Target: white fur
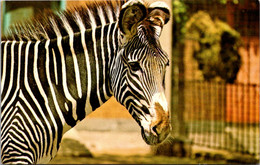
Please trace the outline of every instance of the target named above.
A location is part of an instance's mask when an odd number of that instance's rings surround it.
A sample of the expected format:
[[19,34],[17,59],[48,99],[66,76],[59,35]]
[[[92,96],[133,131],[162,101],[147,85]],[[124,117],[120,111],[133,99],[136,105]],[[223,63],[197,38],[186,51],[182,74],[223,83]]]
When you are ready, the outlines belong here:
[[164,2],[160,1],[157,1],[153,3],[148,7],[151,8],[164,8],[170,11],[170,7]]
[[122,6],[122,9],[127,8],[125,7],[131,6],[136,4],[140,4],[144,5],[144,2],[141,0],[131,0],[127,2]]
[[154,106],[155,103],[158,103],[162,106],[164,111],[167,112],[168,110],[168,106],[165,94],[163,93],[165,92],[159,92],[161,93],[157,93],[153,96],[152,101]]

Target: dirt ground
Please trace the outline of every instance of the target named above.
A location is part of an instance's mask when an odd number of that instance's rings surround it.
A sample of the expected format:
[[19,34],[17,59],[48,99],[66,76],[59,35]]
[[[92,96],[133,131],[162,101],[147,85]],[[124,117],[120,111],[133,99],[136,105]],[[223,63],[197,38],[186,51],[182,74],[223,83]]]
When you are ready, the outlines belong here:
[[57,155],[49,164],[224,164],[227,162],[224,160],[206,160],[198,158],[187,158],[160,156],[154,156],[151,151],[151,147],[144,142],[141,137],[140,132],[134,131],[127,132],[117,131],[93,131],[81,130],[79,126],[78,128],[73,130],[68,133],[62,141],[60,150]]
[[162,156],[142,155],[131,155],[127,156],[119,155],[97,155],[91,158],[89,157],[68,157],[58,156],[53,160],[49,163],[54,164],[226,164],[226,161],[222,160],[215,161],[211,160],[205,160],[186,158],[170,157]]

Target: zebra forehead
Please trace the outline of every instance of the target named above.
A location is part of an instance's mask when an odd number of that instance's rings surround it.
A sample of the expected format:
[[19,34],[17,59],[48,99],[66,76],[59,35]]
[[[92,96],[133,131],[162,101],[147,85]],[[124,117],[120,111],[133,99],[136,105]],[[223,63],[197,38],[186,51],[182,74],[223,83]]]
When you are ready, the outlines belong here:
[[[147,46],[144,48],[139,49],[142,51],[137,50],[132,53],[129,53],[127,59],[130,61],[138,61],[145,65],[150,66],[152,66],[154,68],[158,66],[160,66],[158,67],[164,66],[169,64],[169,59],[168,54],[167,54],[161,50],[157,51],[157,53],[156,53],[148,46]],[[157,48],[160,49],[162,48]]]
[[[168,54],[164,51],[163,50],[160,44],[158,32],[157,33],[158,29],[156,27],[150,26],[142,26],[141,24],[141,28],[139,28],[138,38],[140,39],[137,41],[141,43],[139,47],[139,48],[137,47],[136,49],[140,49],[144,51],[138,51],[144,53],[143,55],[141,54],[138,55],[140,59],[144,56],[146,56],[142,58],[149,58],[152,60],[156,59],[154,60],[167,64],[169,63],[169,59]],[[136,45],[138,45],[136,41],[137,40],[133,40],[131,44]]]
[[[126,46],[123,50],[124,53],[123,54],[124,58],[129,61],[145,61],[150,63],[154,63],[156,65],[160,64],[164,65],[168,65],[169,63],[169,57],[167,53],[163,50],[159,42],[159,37],[157,37],[151,42],[152,41],[148,39],[152,37],[142,36],[147,34],[145,33],[141,33],[143,34],[137,34]],[[149,35],[154,36],[154,35],[149,34]],[[155,41],[157,42],[152,42]]]

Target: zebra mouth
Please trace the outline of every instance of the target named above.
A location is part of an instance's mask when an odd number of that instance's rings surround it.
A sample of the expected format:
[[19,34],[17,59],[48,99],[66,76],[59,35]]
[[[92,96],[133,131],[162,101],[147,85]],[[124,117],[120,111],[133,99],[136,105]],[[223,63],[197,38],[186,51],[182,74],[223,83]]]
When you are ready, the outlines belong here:
[[165,138],[161,139],[160,136],[161,135],[155,135],[149,131],[147,131],[142,128],[141,127],[141,132],[143,140],[149,145],[155,145],[161,143],[164,139]]
[[158,133],[154,128],[146,130],[141,126],[141,132],[143,140],[149,145],[156,145],[161,143],[169,136],[171,129],[171,125],[169,125],[165,127],[162,132]]

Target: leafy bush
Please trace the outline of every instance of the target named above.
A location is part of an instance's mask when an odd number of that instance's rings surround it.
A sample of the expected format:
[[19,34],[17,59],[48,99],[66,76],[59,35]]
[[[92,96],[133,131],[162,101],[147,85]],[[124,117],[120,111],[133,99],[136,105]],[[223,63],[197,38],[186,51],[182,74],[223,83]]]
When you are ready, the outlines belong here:
[[241,58],[238,52],[238,49],[240,45],[240,34],[229,26],[229,25],[219,20],[212,20],[208,13],[200,11],[193,15],[187,22],[185,27],[186,31],[185,38],[190,39],[196,41],[196,45],[194,54],[194,58],[198,61],[199,68],[203,73],[204,79],[209,80],[217,77],[221,77],[224,80],[229,83],[233,83],[236,79],[237,74],[241,65]]

